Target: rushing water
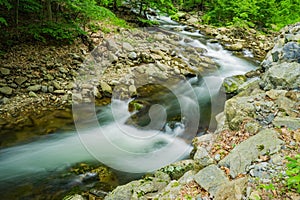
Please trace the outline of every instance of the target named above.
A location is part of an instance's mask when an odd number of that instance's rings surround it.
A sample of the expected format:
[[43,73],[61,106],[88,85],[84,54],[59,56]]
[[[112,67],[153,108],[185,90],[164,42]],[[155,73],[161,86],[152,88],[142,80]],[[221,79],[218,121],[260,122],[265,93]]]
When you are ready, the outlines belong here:
[[[183,26],[173,21],[166,17],[160,17],[158,20],[162,23],[161,28],[167,31],[180,30],[177,34],[190,38],[187,43],[183,38],[180,45],[188,45],[194,47],[206,48],[207,52],[206,55],[213,58],[220,66],[219,70],[204,77],[201,80],[196,77],[190,79],[189,82],[176,86],[173,92],[176,97],[180,96],[176,103],[180,106],[179,112],[185,113],[182,123],[178,123],[173,127],[166,125],[166,113],[176,110],[173,105],[174,103],[173,99],[168,99],[169,105],[155,105],[151,107],[150,112],[151,123],[146,130],[126,125],[126,121],[131,114],[128,111],[128,102],[114,99],[111,105],[100,108],[96,108],[96,120],[89,122],[89,128],[80,128],[76,131],[65,133],[57,133],[42,137],[36,141],[0,150],[0,189],[3,190],[8,188],[13,189],[15,184],[16,185],[24,181],[42,183],[45,177],[54,172],[58,172],[79,162],[88,161],[99,161],[119,171],[134,173],[142,173],[154,170],[175,161],[187,157],[191,149],[190,142],[191,137],[186,138],[187,131],[197,132],[199,120],[194,124],[183,122],[203,117],[210,118],[210,116],[202,116],[202,111],[209,107],[211,113],[217,113],[225,100],[223,95],[221,98],[218,93],[224,78],[233,75],[242,74],[255,68],[255,64],[241,58],[235,56],[230,52],[226,50],[218,43],[209,43],[205,37],[198,31],[193,32],[185,31]],[[167,108],[172,106],[172,110]],[[14,190],[8,190],[10,193]],[[212,120],[205,120],[209,122]]]

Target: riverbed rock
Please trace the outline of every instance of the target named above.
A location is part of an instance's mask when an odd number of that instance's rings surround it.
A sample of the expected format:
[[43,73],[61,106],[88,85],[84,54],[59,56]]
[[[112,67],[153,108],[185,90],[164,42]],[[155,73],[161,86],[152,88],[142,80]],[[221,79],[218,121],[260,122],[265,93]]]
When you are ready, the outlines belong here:
[[277,116],[272,122],[275,127],[286,127],[290,129],[295,130],[300,128],[300,118],[298,118],[287,116]]
[[107,39],[106,42],[108,50],[109,50],[113,52],[117,51],[118,49],[118,47],[116,43],[113,39]]
[[251,137],[247,140],[243,142],[238,145],[231,151],[229,155],[228,155],[217,164],[217,165],[226,167],[230,169],[230,175],[233,179],[238,175],[246,172],[246,167],[248,166],[256,159],[261,155],[265,155],[266,153],[271,154],[278,152],[280,150],[281,146],[284,142],[278,138],[279,134],[275,131],[270,129],[266,129],[259,132],[258,134]]
[[210,157],[207,151],[204,147],[198,147],[195,154],[193,158],[197,164],[197,165],[199,168],[203,168],[214,163],[213,159]]
[[28,78],[24,76],[19,76],[21,77],[18,77],[14,80],[16,84],[18,84],[20,86],[25,82],[29,79]]
[[132,60],[138,59],[137,58],[137,54],[134,52],[130,52],[128,55],[128,57]]
[[216,165],[210,165],[199,171],[194,177],[195,181],[203,188],[208,191],[211,195],[215,195],[221,187],[229,182],[229,180],[226,176],[224,172]]
[[7,95],[11,95],[13,93],[13,89],[9,87],[5,86],[6,87],[1,87],[0,89],[0,93]]
[[232,44],[224,47],[227,49],[233,51],[241,51],[243,48],[243,44],[239,42],[234,44]]
[[0,68],[0,74],[5,75],[9,75],[10,73],[10,69],[6,68]]
[[112,89],[110,85],[103,81],[101,81],[100,84],[101,89],[104,94],[109,96],[110,95],[112,94]]
[[226,122],[232,130],[237,130],[242,122],[247,119],[251,119],[255,117],[256,115],[255,113],[256,109],[254,105],[253,104],[254,99],[261,99],[262,95],[259,94],[257,95],[246,97],[235,97],[228,100],[225,103],[224,113],[226,117]]
[[244,191],[247,185],[248,181],[249,180],[245,177],[243,178],[235,179],[235,180],[227,182],[224,184],[220,186],[214,197],[214,200],[239,200],[243,199]]
[[128,52],[130,52],[134,51],[134,49],[131,44],[127,43],[129,42],[124,42],[123,45],[123,49]]
[[144,199],[146,200],[145,194],[158,192],[162,190],[170,181],[170,177],[165,173],[161,172],[156,172],[158,173],[155,173],[154,177],[148,177],[139,180],[133,181],[125,185],[119,186],[105,197],[105,200],[116,200],[120,199],[124,200],[135,199]]
[[277,89],[288,89],[286,90],[295,89],[299,89],[300,83],[300,63],[295,62],[291,63],[284,62],[279,64],[274,65],[268,69],[268,70],[263,76],[261,85],[263,86],[264,90]]
[[32,85],[34,86],[30,86],[26,89],[29,91],[36,92],[40,90],[42,86],[40,85]]
[[228,77],[224,79],[223,84],[222,84],[226,93],[237,93],[237,92],[239,88],[247,79],[244,75],[236,75],[234,76]]

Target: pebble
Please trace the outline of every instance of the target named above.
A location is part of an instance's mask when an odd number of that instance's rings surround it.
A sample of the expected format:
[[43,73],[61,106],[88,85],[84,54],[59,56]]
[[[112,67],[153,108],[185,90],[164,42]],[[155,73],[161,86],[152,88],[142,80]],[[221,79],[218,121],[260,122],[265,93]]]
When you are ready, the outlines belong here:
[[10,70],[6,68],[0,68],[0,71],[2,75],[9,75],[10,74]]
[[41,89],[41,85],[32,85],[34,86],[30,86],[26,89],[29,91],[31,91],[35,92],[40,90]]
[[54,87],[53,86],[49,86],[48,89],[48,90],[51,94],[54,90]]
[[137,59],[137,54],[134,52],[130,52],[128,55],[129,58],[133,60]]
[[41,89],[43,93],[46,93],[48,90],[47,86],[42,86]]
[[34,97],[34,98],[38,97],[36,93],[32,91],[30,91],[29,94],[30,97]]

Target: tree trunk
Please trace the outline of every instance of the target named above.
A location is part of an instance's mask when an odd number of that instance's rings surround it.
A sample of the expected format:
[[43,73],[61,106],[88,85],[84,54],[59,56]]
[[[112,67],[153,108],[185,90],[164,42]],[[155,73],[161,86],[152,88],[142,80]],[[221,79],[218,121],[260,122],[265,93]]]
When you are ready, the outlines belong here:
[[47,14],[48,20],[52,22],[53,20],[52,13],[51,0],[47,0],[46,2]]

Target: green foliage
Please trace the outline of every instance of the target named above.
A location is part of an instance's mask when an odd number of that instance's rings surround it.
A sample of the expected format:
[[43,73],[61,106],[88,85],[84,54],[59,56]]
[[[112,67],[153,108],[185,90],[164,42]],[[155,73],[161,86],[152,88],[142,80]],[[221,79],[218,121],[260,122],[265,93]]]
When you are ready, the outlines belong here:
[[49,39],[53,39],[57,40],[64,41],[71,43],[77,36],[86,34],[82,29],[74,25],[68,24],[52,23],[50,22],[46,24],[41,26],[42,25],[32,25],[25,27],[21,27],[27,34],[32,35],[34,39],[44,42],[46,42],[48,38]]
[[271,183],[269,184],[265,185],[267,184],[261,184],[258,186],[262,189],[269,190],[275,190],[275,186]]
[[6,20],[2,17],[0,17],[0,28],[2,23],[4,25],[7,26],[8,25]]
[[300,154],[299,154],[294,157],[295,158],[287,157],[287,159],[289,162],[287,164],[287,168],[286,173],[288,177],[287,181],[287,185],[289,189],[295,190],[296,192],[300,193]]
[[288,24],[294,23],[300,20],[300,14],[299,10],[300,0],[225,0],[217,0],[215,1],[211,1],[206,3],[207,11],[203,18],[204,22],[219,26],[229,25],[242,26],[247,26],[259,28],[270,28],[272,24],[277,24],[279,28],[280,28]]
[[[104,24],[106,23],[124,27],[127,24],[122,20],[118,19],[110,10],[99,5],[106,5],[112,2],[117,3],[123,2],[119,0],[94,1],[96,0],[47,0],[43,1],[35,0],[22,0],[16,1],[0,0],[0,10],[5,12],[2,17],[0,13],[0,26],[7,26],[8,30],[13,30],[16,38],[28,38],[29,35],[31,38],[45,42],[49,39],[61,40],[71,42],[79,36],[87,34],[87,30],[93,32],[102,29],[95,21],[100,21]],[[0,33],[1,38],[13,36],[10,34]],[[102,28],[105,30],[110,30],[108,29]],[[11,40],[9,38],[5,41]]]

